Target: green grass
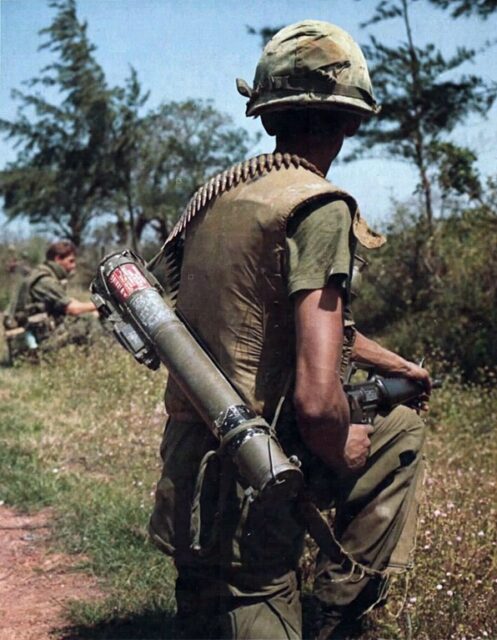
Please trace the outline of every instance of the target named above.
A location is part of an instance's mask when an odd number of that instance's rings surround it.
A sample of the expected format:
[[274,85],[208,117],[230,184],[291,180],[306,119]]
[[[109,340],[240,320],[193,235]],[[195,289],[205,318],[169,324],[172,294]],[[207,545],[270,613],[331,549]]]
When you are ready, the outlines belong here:
[[[168,638],[174,609],[173,598],[174,571],[171,562],[148,543],[146,528],[160,467],[158,452],[164,420],[162,401],[165,372],[151,372],[137,364],[113,342],[103,341],[88,352],[68,347],[41,364],[0,369],[0,500],[32,512],[48,505],[54,511],[53,544],[79,558],[78,570],[97,576],[106,595],[103,600],[73,603],[67,613],[72,633],[60,637],[103,639]],[[384,639],[448,640],[497,639],[497,504],[496,500],[497,436],[497,389],[491,387],[469,387],[452,380],[434,394],[429,422],[427,491],[421,510],[415,570],[410,574],[407,593],[404,577],[394,586],[388,607],[374,613],[375,628],[363,640]]]
[[53,545],[82,559],[77,568],[99,578],[106,597],[94,602],[73,602],[67,615],[74,628],[70,637],[112,638],[165,638],[174,611],[173,588],[175,576],[171,561],[151,546],[147,534],[147,523],[152,503],[152,491],[160,469],[158,447],[163,426],[162,391],[165,376],[138,367],[113,343],[103,342],[87,355],[80,349],[66,348],[39,366],[28,365],[0,370],[2,403],[0,413],[0,500],[30,512],[49,506],[54,511]]

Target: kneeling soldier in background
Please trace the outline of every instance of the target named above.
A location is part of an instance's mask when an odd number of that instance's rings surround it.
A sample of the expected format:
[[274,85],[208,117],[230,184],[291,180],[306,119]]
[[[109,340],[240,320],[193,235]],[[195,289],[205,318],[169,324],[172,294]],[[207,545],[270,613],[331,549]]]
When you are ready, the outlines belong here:
[[[95,315],[95,305],[91,302],[80,301],[67,295],[66,290],[68,278],[76,271],[76,248],[71,241],[61,240],[50,245],[46,252],[46,260],[23,278],[18,287],[4,317],[4,327],[11,362],[19,354],[36,354],[56,349],[69,343],[84,343],[88,341],[95,319],[87,314]],[[87,317],[79,319],[85,313]]]

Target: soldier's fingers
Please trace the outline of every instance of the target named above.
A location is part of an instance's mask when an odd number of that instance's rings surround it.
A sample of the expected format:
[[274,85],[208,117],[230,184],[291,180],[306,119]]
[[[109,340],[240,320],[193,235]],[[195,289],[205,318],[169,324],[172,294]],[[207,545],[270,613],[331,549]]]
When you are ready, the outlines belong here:
[[351,427],[356,427],[360,428],[368,435],[373,432],[373,427],[371,424],[367,423],[353,423],[352,422]]

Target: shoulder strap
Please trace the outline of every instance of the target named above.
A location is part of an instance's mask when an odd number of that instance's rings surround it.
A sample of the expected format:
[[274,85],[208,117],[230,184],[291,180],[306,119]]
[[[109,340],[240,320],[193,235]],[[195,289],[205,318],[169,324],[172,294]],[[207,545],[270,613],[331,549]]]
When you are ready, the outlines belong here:
[[45,277],[51,276],[55,278],[55,275],[50,268],[46,265],[41,265],[32,271],[33,272],[28,276],[27,281],[27,285],[29,289],[33,286],[40,280]]

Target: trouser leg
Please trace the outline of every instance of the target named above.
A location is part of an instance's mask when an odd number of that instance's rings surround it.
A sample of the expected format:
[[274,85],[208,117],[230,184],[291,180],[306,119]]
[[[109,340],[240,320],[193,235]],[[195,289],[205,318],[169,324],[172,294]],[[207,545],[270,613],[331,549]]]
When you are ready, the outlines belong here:
[[314,592],[321,606],[322,614],[318,636],[320,640],[331,637],[331,632],[340,620],[357,618],[382,598],[386,590],[389,573],[404,569],[408,566],[414,545],[417,511],[417,500],[422,476],[423,466],[421,450],[424,438],[424,424],[416,413],[404,407],[399,407],[386,416],[375,419],[371,451],[367,466],[358,478],[342,485],[337,501],[335,528],[335,533],[341,545],[355,562],[377,572],[372,575],[361,573],[359,568],[351,574],[351,564],[347,562],[341,564],[320,553],[317,562]]
[[219,619],[219,627],[220,634],[213,637],[226,640],[301,640],[302,636],[301,631],[300,600],[296,593],[291,598],[275,596],[260,602],[235,608],[227,614]]
[[[235,482],[230,463],[210,457],[213,462],[204,467],[205,455],[216,446],[216,440],[203,424],[182,422],[171,418],[166,428],[161,453],[164,463],[162,477],[157,487],[155,508],[150,521],[150,532],[153,540],[161,550],[174,557],[178,572],[176,591],[178,613],[176,622],[175,637],[179,639],[301,640],[300,590],[296,574],[291,568],[297,565],[302,546],[304,529],[297,517],[294,503],[270,504],[248,500],[243,487]],[[194,538],[201,546],[203,553],[192,552]],[[197,483],[201,467],[204,473],[202,483]]]
[[177,612],[175,635],[178,639],[201,640],[301,640],[301,614],[300,591],[296,574],[292,572],[278,579],[271,586],[271,591],[264,595],[264,586],[260,589],[247,589],[224,581],[215,579],[198,569],[179,574],[176,586]]

